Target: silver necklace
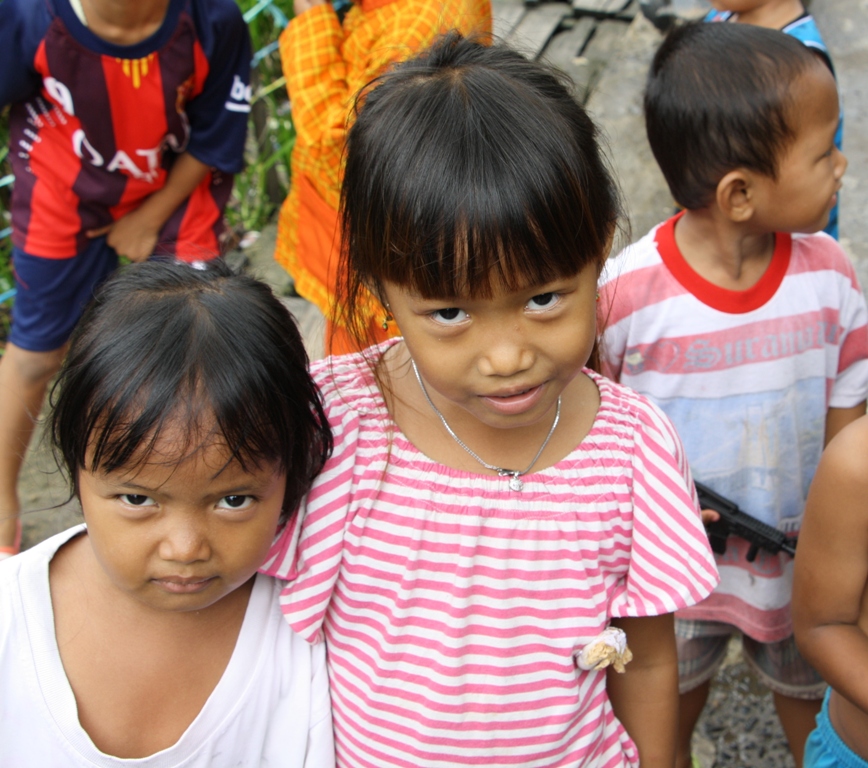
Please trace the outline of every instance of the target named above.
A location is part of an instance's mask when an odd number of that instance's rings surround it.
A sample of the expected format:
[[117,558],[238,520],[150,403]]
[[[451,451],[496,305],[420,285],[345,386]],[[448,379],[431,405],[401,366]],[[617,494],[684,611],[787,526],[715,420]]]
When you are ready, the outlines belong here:
[[418,383],[426,400],[449,434],[462,449],[484,467],[495,472],[502,477],[509,477],[509,488],[514,491],[521,491],[524,485],[520,477],[530,471],[548,444],[559,422],[561,407],[561,396],[558,397],[555,416],[551,427],[545,439],[529,465],[523,470],[517,470],[500,467],[487,463],[467,445],[461,439],[450,426],[443,415],[436,406],[429,395],[414,360],[410,359]]

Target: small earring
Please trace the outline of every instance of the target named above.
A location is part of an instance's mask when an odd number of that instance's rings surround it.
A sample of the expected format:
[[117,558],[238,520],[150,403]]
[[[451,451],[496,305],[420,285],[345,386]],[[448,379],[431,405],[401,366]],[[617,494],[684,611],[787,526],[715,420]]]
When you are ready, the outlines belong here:
[[601,297],[599,292],[597,292],[596,295],[596,301],[599,302]]

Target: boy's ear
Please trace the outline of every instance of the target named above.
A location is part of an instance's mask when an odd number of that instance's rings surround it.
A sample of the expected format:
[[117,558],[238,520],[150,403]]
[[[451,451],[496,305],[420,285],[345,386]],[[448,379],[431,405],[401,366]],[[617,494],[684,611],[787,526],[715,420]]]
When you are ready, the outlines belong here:
[[726,174],[719,182],[716,191],[716,203],[723,214],[732,221],[738,223],[748,221],[754,213],[753,194],[754,194],[752,173],[744,169],[736,169]]

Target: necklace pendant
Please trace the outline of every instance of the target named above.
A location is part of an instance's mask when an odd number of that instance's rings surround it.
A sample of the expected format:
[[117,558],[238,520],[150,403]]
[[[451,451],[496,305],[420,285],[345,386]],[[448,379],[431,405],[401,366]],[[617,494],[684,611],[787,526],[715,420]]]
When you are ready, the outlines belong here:
[[523,481],[516,475],[511,475],[509,481],[509,486],[510,490],[517,492],[523,490]]

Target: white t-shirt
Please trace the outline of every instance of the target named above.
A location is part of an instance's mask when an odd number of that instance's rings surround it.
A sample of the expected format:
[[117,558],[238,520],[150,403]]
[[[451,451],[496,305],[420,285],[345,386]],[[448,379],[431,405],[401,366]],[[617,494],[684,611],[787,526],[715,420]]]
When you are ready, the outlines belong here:
[[79,526],[56,535],[20,555],[0,563],[0,763],[6,768],[46,768],[57,766],[172,768],[268,767],[273,768],[334,768],[332,725],[323,645],[311,646],[291,630],[281,614],[278,601],[280,585],[269,577],[257,576],[236,646],[220,681],[193,722],[174,746],[142,759],[119,759],[99,751],[79,723],[75,698],[64,671],[56,641],[48,577],[49,563],[59,548],[85,529]]

